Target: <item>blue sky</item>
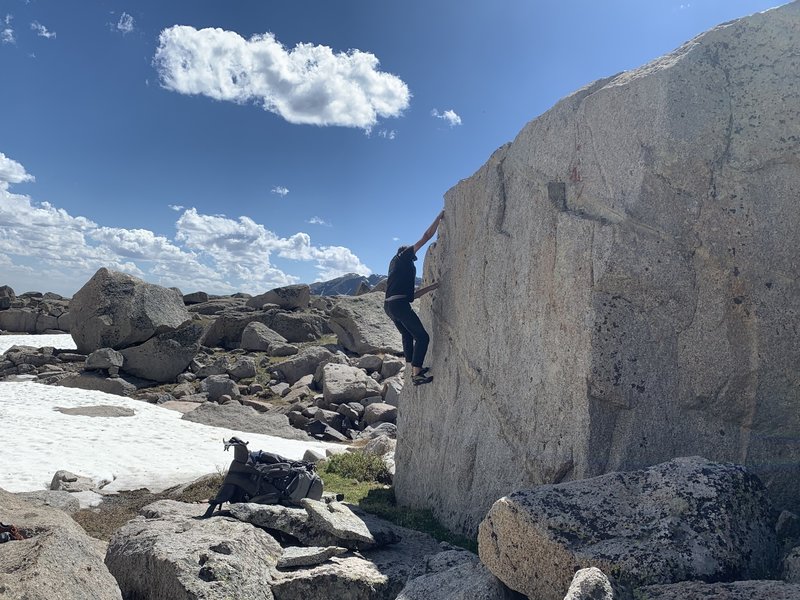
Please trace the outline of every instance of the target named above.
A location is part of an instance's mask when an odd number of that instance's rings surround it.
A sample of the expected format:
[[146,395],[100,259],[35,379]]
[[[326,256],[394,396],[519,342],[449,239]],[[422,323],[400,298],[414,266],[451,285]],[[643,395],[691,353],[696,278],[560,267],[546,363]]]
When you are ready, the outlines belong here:
[[260,293],[275,286],[331,278],[350,271],[382,274],[398,244],[415,242],[441,208],[445,191],[478,169],[497,147],[513,139],[523,126],[567,94],[596,79],[642,65],[717,24],[780,4],[782,0],[492,0],[388,1],[370,0],[127,0],[0,0],[0,282],[20,292],[32,290],[73,294],[101,265],[127,271],[147,280],[191,291]]

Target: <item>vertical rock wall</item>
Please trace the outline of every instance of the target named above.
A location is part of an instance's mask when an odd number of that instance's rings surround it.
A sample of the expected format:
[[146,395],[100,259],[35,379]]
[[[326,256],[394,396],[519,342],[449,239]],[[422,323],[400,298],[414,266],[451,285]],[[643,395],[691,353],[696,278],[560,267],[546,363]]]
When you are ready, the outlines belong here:
[[695,455],[747,464],[761,477],[779,506],[800,510],[800,184],[800,2],[717,27],[650,65],[587,85],[526,126],[513,142],[499,149],[479,171],[447,192],[446,217],[438,240],[426,256],[425,281],[441,280],[441,289],[424,299],[422,316],[433,337],[429,361],[437,378],[431,385],[405,388],[400,409],[396,488],[400,503],[431,508],[449,527],[473,533],[494,500],[518,488],[643,467],[678,456]]

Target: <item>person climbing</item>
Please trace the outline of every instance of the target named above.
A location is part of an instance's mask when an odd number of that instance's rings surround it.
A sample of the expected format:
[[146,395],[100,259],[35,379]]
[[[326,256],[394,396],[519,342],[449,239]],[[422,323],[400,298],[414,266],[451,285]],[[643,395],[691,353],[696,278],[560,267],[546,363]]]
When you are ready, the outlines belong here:
[[443,209],[420,239],[412,246],[400,246],[390,263],[385,294],[384,310],[401,334],[405,361],[411,364],[412,372],[412,384],[417,385],[429,383],[434,379],[429,373],[429,368],[423,366],[430,338],[419,318],[412,308],[411,303],[416,299],[437,288],[440,284],[434,283],[415,291],[416,269],[414,263],[417,259],[416,253],[432,238],[444,216]]

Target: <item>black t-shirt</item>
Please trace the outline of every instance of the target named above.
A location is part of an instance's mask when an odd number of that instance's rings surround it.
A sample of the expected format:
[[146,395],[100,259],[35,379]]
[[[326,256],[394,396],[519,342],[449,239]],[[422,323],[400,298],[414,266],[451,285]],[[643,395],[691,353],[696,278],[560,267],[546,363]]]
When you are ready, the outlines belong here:
[[414,264],[415,256],[413,246],[409,246],[403,252],[396,254],[390,263],[387,281],[387,285],[385,296],[387,298],[400,295],[405,296],[408,302],[414,302],[414,297],[416,274],[416,269]]

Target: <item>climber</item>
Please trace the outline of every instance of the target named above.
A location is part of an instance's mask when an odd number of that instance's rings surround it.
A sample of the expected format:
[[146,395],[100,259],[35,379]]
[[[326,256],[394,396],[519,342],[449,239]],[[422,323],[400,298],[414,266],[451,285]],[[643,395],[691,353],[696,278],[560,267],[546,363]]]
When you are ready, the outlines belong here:
[[436,283],[415,290],[416,270],[414,263],[417,259],[416,253],[432,238],[444,216],[444,211],[441,211],[434,221],[419,240],[412,246],[400,246],[390,263],[385,294],[384,310],[401,333],[404,354],[406,362],[412,365],[412,384],[417,385],[429,383],[434,379],[429,373],[429,367],[422,368],[429,342],[429,336],[416,313],[412,309],[411,304],[414,300],[437,288],[440,284]]

